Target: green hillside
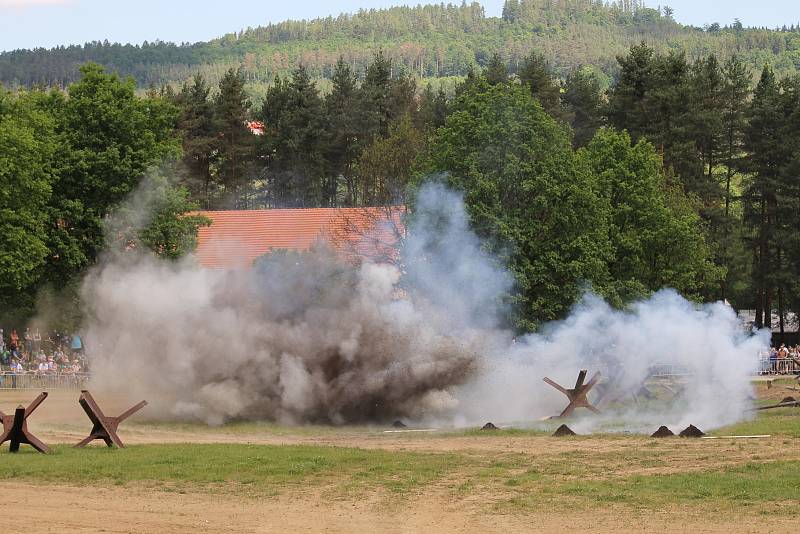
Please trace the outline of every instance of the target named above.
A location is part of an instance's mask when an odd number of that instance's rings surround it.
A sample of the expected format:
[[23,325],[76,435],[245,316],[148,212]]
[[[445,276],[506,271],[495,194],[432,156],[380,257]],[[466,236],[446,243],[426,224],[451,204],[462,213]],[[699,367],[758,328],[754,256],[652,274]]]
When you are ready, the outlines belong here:
[[315,78],[329,78],[340,55],[360,73],[381,48],[396,67],[424,78],[463,76],[472,65],[484,66],[496,52],[514,68],[533,49],[541,51],[562,76],[578,65],[589,65],[612,77],[617,67],[616,56],[643,40],[658,51],[685,50],[691,60],[713,53],[724,59],[735,53],[757,72],[767,62],[780,74],[790,74],[800,69],[800,28],[792,27],[774,30],[712,25],[702,29],[675,23],[671,11],[647,8],[637,0],[623,0],[609,3],[598,0],[507,0],[502,17],[487,17],[480,3],[446,4],[373,10],[307,21],[290,21],[248,29],[207,42],[180,45],[162,42],[127,45],[97,42],[51,49],[19,50],[0,54],[0,82],[6,85],[65,85],[79,79],[78,66],[92,60],[121,75],[132,75],[140,87],[185,81],[198,70],[214,83],[232,66],[243,66],[246,79],[251,84],[269,84],[277,74],[287,74],[301,61]]

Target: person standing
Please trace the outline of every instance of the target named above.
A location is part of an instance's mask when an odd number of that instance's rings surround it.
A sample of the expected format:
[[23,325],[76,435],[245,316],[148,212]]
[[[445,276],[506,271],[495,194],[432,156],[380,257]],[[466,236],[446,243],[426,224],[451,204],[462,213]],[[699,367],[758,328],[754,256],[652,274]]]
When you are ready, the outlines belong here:
[[33,337],[31,332],[29,328],[26,328],[24,333],[25,351],[29,354],[33,354]]
[[12,351],[13,352],[18,351],[19,347],[19,337],[17,333],[16,329],[12,329],[10,336],[10,347]]
[[789,351],[785,344],[781,344],[781,345],[778,351],[778,370],[779,374],[786,374],[788,367]]
[[70,347],[73,355],[81,355],[83,351],[83,346],[81,338],[79,334],[74,334],[72,338]]
[[37,352],[42,349],[41,348],[42,342],[42,337],[39,328],[34,329],[33,338],[33,352]]

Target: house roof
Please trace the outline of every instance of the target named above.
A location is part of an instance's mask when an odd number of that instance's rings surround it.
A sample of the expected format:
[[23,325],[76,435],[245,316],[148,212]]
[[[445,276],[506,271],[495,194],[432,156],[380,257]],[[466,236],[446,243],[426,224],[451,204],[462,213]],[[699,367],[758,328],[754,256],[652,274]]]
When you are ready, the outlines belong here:
[[405,209],[400,206],[370,208],[331,208],[224,211],[204,211],[199,213],[213,221],[210,226],[200,228],[195,256],[204,268],[249,268],[257,258],[273,250],[280,249],[300,251],[308,250],[315,242],[326,241],[344,260],[359,263],[366,259],[379,262],[393,261],[397,253],[397,243],[403,231],[401,216]]

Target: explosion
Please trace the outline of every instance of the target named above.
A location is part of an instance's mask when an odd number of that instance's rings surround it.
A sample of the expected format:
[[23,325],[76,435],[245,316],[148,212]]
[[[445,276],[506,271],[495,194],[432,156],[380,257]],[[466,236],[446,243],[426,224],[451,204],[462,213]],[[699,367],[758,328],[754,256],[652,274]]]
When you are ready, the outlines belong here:
[[743,333],[734,312],[722,304],[696,306],[669,289],[621,311],[588,294],[564,321],[548,325],[539,333],[516,339],[503,327],[504,301],[513,279],[483,248],[470,227],[461,197],[437,184],[421,189],[398,265],[366,263],[358,267],[341,263],[324,245],[305,253],[274,252],[250,269],[231,271],[201,269],[189,258],[174,265],[143,256],[122,255],[105,260],[84,282],[84,300],[90,305],[86,339],[92,349],[93,387],[148,398],[158,419],[203,421],[214,425],[237,419],[305,423],[385,423],[397,418],[461,425],[487,421],[529,421],[558,412],[562,399],[541,381],[545,375],[565,383],[581,369],[601,369],[622,393],[639,389],[655,364],[669,362],[688,370],[685,394],[667,406],[631,406],[609,417],[586,420],[584,427],[604,423],[625,428],[692,421],[709,429],[741,418],[749,404],[749,377],[759,352],[769,339]]

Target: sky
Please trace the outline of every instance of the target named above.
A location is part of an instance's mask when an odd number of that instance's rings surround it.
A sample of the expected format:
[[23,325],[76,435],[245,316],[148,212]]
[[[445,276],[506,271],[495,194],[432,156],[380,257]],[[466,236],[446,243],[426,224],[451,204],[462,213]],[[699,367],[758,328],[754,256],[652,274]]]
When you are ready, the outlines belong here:
[[[22,48],[45,47],[107,39],[112,42],[137,43],[159,39],[164,41],[191,42],[206,40],[245,28],[290,19],[311,18],[355,11],[361,8],[379,8],[393,5],[416,4],[424,0],[296,0],[292,2],[270,0],[0,0],[0,51]],[[700,26],[710,22],[730,23],[737,17],[746,25],[772,27],[800,22],[800,0],[645,0],[649,6],[669,5],[675,9],[676,19],[684,23]],[[504,0],[481,0],[489,16],[499,16]]]

